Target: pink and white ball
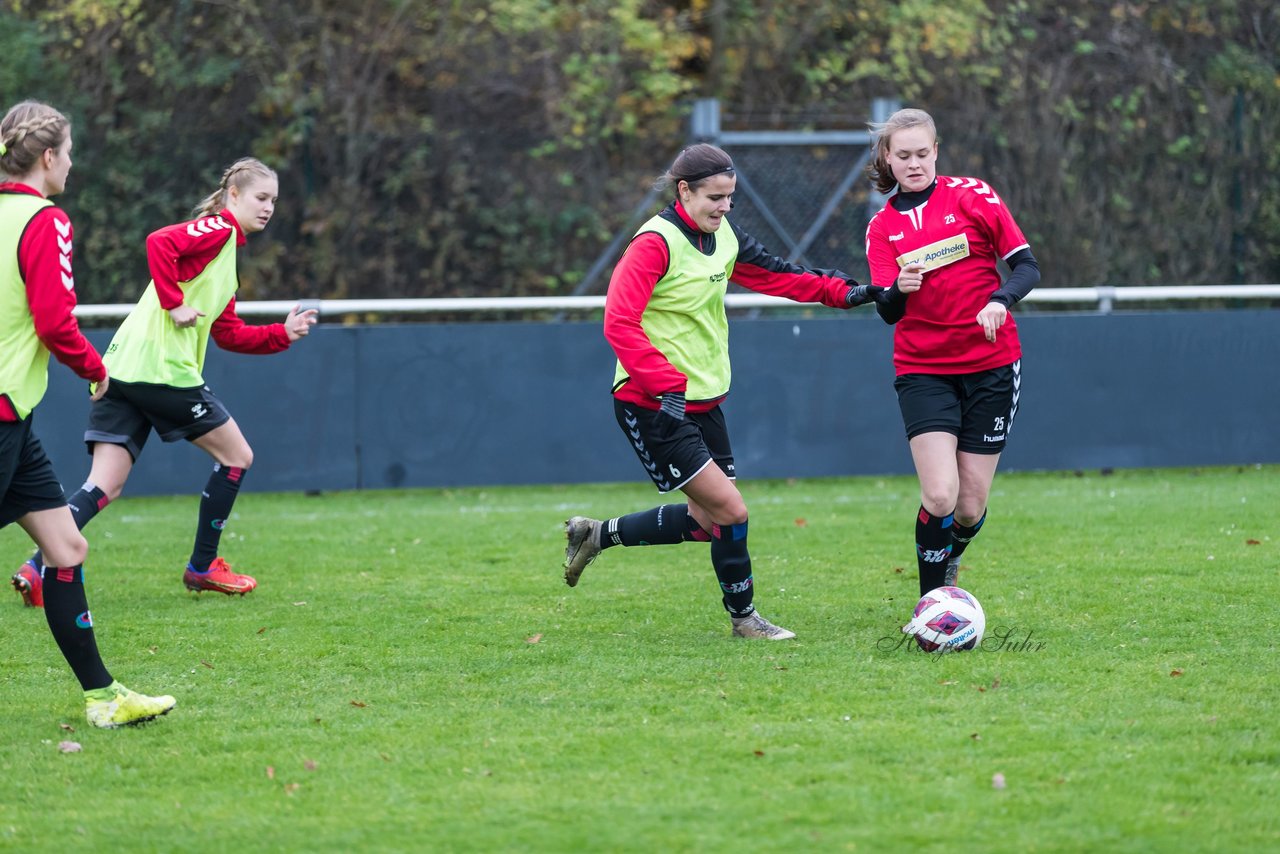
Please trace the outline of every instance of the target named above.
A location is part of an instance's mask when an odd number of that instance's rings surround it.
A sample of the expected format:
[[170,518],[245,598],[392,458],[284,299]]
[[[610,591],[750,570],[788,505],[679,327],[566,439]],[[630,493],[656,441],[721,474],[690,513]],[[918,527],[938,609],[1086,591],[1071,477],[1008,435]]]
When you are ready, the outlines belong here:
[[984,612],[976,597],[959,587],[945,586],[930,591],[920,598],[915,608],[911,621],[902,628],[903,632],[914,636],[919,647],[925,651],[939,654],[976,648],[983,636],[986,621]]

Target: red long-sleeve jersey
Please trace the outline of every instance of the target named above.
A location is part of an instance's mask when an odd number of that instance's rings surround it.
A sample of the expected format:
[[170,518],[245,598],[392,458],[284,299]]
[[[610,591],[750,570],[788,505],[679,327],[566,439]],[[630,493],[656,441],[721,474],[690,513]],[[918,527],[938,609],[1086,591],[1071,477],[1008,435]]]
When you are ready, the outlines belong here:
[[[668,271],[670,256],[665,238],[654,232],[645,232],[634,238],[613,271],[607,293],[604,320],[604,334],[630,379],[615,391],[616,398],[650,409],[660,409],[659,394],[686,391],[687,379],[652,342],[642,327],[643,314],[657,284]],[[725,219],[739,241],[738,253],[729,280],[756,292],[839,308],[849,308],[847,300],[851,279],[840,271],[814,270],[796,265],[768,253],[761,243]],[[716,236],[699,230],[678,200],[659,215],[678,226],[687,239],[701,249]],[[720,403],[721,398],[709,401],[688,401],[688,411],[707,411]]]
[[[19,243],[18,265],[24,283],[37,337],[55,358],[82,378],[94,382],[101,381],[107,374],[100,355],[83,334],[73,314],[77,301],[72,267],[73,253],[73,227],[67,214],[55,205],[41,209],[31,220]],[[41,197],[40,192],[24,184],[6,182],[0,184],[0,192],[19,192]]]
[[1002,285],[996,263],[1030,247],[1009,210],[991,186],[975,178],[938,176],[932,188],[900,199],[905,209],[898,208],[901,194],[895,193],[869,223],[866,234],[866,254],[873,284],[889,288],[895,283],[901,268],[909,263],[922,263],[926,268],[922,288],[906,297],[906,308],[894,331],[894,362],[897,375],[916,373],[954,375],[987,370],[1012,363],[1022,355],[1015,319],[1010,314],[994,342],[987,341],[976,317]]
[[[240,225],[229,211],[225,209],[219,215],[234,227],[234,235],[225,229],[200,230],[193,222],[181,222],[159,229],[148,236],[146,243],[148,265],[161,306],[168,311],[183,304],[183,293],[177,282],[187,282],[199,275],[220,252],[228,239],[235,239],[237,247],[246,244],[246,238]],[[246,354],[270,354],[288,349],[290,342],[283,323],[248,325],[235,311],[234,295],[213,323],[210,332],[216,344],[223,349]]]

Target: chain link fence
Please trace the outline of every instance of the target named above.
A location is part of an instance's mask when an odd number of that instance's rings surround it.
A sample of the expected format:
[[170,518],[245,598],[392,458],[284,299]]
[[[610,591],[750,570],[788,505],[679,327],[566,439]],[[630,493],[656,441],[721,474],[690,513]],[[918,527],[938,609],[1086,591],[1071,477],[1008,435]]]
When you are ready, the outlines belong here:
[[[703,99],[694,104],[690,122],[690,140],[713,143],[725,149],[734,159],[738,181],[731,217],[735,223],[762,243],[771,253],[808,267],[840,270],[861,282],[869,279],[864,250],[865,229],[870,218],[885,201],[870,185],[863,172],[869,158],[870,135],[865,128],[826,130],[778,130],[726,129],[722,126],[720,103],[714,99]],[[669,201],[653,190],[641,200],[628,221],[585,274],[574,295],[605,293],[611,268],[640,224]],[[883,121],[900,105],[892,99],[878,99],[871,105],[870,120]],[[744,291],[737,285],[730,285],[730,292]]]

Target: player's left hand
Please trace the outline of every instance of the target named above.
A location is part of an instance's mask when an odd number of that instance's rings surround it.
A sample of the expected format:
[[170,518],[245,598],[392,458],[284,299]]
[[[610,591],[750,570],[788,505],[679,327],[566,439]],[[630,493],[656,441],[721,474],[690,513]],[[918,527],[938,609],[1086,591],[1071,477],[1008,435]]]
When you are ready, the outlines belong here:
[[870,285],[861,285],[852,280],[848,280],[850,287],[846,297],[846,303],[851,307],[857,307],[872,302],[879,302],[885,290],[882,286]]
[[110,378],[108,373],[103,379],[95,384],[91,384],[90,389],[90,398],[91,402],[96,402],[104,397],[109,387]]
[[978,314],[976,318],[977,322],[983,329],[986,339],[990,342],[996,342],[997,331],[1006,321],[1008,314],[1007,308],[1003,304],[996,302],[990,302]]
[[291,343],[309,334],[310,328],[318,322],[318,311],[314,309],[301,310],[301,305],[295,305],[286,318],[283,325]]

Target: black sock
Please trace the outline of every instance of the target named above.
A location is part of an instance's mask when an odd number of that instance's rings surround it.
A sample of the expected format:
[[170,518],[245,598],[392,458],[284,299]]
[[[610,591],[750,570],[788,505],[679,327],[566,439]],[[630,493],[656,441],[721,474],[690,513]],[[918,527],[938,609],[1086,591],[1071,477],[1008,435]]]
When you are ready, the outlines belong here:
[[686,527],[683,539],[686,541],[709,542],[711,538],[710,534],[700,526],[692,514],[686,514]]
[[946,565],[952,550],[952,534],[953,516],[949,514],[941,517],[931,515],[921,506],[918,513],[916,527],[916,538],[920,593],[922,595],[944,584]]
[[740,618],[748,616],[753,612],[753,583],[751,562],[747,546],[747,533],[748,525],[746,521],[740,524],[728,526],[714,526],[711,535],[711,559],[723,593],[723,605],[732,617]]
[[652,508],[648,510],[613,518],[604,522],[601,532],[601,548],[608,548],[616,545],[635,546],[681,543],[686,539],[688,512],[687,504],[670,504]]
[[[67,501],[78,529],[83,529],[109,502],[104,492],[90,482],[85,482],[79,490],[69,497]],[[37,549],[32,558],[38,568],[43,564],[43,554]]]
[[61,651],[85,691],[105,687],[113,681],[99,655],[84,588],[82,565],[68,568],[45,567],[43,573],[44,612],[50,629]]
[[206,572],[213,559],[217,557],[221,534],[232,509],[246,470],[243,468],[216,464],[201,497],[198,527],[190,563],[197,572]]
[[68,498],[68,504],[70,508],[78,529],[82,530],[96,515],[108,505],[109,501],[104,492],[90,482],[86,482],[78,491]]
[[972,526],[967,526],[955,521],[952,528],[952,548],[951,557],[956,560],[961,556],[971,541],[975,538],[985,521],[986,511],[984,510],[982,517]]

